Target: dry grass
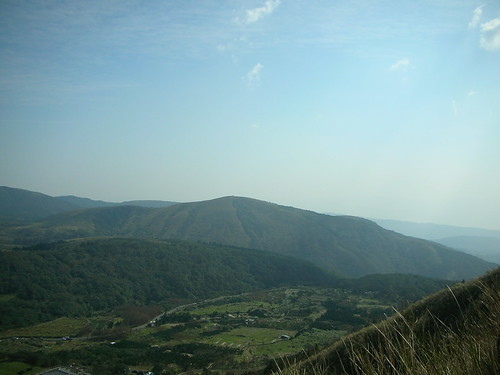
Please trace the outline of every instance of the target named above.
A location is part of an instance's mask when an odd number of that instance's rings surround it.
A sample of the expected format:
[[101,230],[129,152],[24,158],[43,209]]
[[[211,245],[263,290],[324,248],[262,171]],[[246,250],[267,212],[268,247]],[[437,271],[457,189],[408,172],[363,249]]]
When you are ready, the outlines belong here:
[[349,336],[339,343],[305,360],[279,367],[273,375],[324,375],[328,374],[357,375],[471,375],[500,375],[500,301],[499,288],[500,270],[498,269],[479,279],[450,288],[419,302],[402,312],[398,312],[392,317],[359,333]]

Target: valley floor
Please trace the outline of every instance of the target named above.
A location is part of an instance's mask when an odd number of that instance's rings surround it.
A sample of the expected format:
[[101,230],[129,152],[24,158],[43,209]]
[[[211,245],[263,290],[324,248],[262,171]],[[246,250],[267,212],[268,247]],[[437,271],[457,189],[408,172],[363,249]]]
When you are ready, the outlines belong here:
[[37,374],[44,368],[74,364],[98,375],[148,372],[168,374],[191,373],[212,373],[239,372],[264,368],[272,359],[295,353],[311,351],[329,344],[348,333],[356,330],[391,313],[391,301],[377,299],[369,293],[356,293],[343,289],[300,287],[277,289],[215,299],[190,304],[170,310],[162,315],[150,310],[151,317],[146,324],[133,327],[125,324],[130,315],[138,312],[131,308],[118,310],[111,314],[96,316],[89,318],[64,318],[30,327],[0,332],[0,375]]

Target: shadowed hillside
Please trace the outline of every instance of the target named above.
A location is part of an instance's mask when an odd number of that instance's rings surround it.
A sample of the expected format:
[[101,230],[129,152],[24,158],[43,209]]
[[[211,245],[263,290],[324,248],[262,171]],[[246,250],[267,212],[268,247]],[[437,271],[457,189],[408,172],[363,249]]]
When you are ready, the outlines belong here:
[[21,250],[0,252],[0,297],[0,330],[12,326],[23,326],[63,316],[88,316],[93,311],[106,310],[125,304],[145,305],[163,303],[173,298],[198,299],[286,285],[330,285],[336,278],[308,262],[258,250],[244,250],[226,246],[176,241],[158,241],[143,239],[115,238],[110,239],[96,238],[39,245]]
[[370,221],[355,217],[339,216],[335,217],[247,198],[227,197],[208,201],[181,204],[159,209],[125,206],[84,210],[57,215],[36,223],[15,228],[6,228],[0,231],[0,241],[4,244],[13,244],[27,245],[79,237],[104,236],[137,236],[164,239],[176,239],[213,242],[234,246],[266,250],[307,260],[319,266],[337,273],[355,277],[373,273],[408,273],[444,279],[455,279],[470,278],[481,274],[495,266],[477,258],[428,241],[404,236],[384,229]]

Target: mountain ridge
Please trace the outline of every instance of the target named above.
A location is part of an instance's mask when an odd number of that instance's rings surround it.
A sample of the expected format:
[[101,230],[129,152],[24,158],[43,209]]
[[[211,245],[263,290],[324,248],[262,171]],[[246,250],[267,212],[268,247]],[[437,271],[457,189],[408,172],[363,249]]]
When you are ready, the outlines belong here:
[[63,201],[45,194],[22,189],[13,188],[5,186],[0,186],[0,221],[7,222],[11,221],[16,222],[24,222],[42,219],[51,215],[78,209],[79,207],[69,202]]
[[177,204],[177,202],[154,200],[137,200],[118,202],[109,202],[80,197],[72,195],[58,196],[55,197],[45,194],[24,189],[16,188],[5,186],[0,186],[0,222],[6,223],[11,222],[19,223],[36,221],[61,213],[90,208],[113,207],[131,205],[135,206],[157,208],[162,207],[166,207]]
[[229,196],[206,201],[182,203],[162,208],[147,208],[135,206],[102,207],[62,213],[28,225],[0,229],[0,243],[7,245],[32,245],[36,243],[83,237],[104,236],[134,236],[164,239],[210,242],[239,247],[265,250],[306,260],[323,268],[346,276],[357,277],[373,273],[408,273],[453,280],[470,278],[483,273],[495,265],[435,243],[398,234],[382,228],[375,223],[363,218],[345,216],[335,217],[249,198]]
[[166,207],[179,203],[177,202],[157,200],[136,200],[117,202],[110,202],[99,200],[95,200],[87,198],[84,198],[72,195],[68,195],[64,196],[57,196],[54,198],[68,202],[80,208],[90,208],[107,207],[111,207],[127,205],[134,205],[136,206],[156,208]]
[[427,223],[417,223],[405,221],[378,219],[371,219],[384,228],[406,235],[430,240],[488,261],[500,264],[500,231],[482,228],[464,227]]
[[437,240],[443,238],[459,236],[467,236],[490,237],[500,238],[500,230],[471,227],[458,226],[429,223],[422,223],[407,221],[387,219],[370,219],[386,229],[393,230],[399,233],[415,237],[431,240]]
[[492,237],[468,236],[456,236],[444,238],[434,240],[436,242],[444,245],[470,254],[494,263],[500,264],[500,238]]

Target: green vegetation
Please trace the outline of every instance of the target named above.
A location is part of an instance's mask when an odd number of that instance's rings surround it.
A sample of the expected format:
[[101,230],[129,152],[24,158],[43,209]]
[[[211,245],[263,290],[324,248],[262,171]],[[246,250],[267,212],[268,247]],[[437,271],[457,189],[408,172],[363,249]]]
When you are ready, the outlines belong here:
[[[46,367],[71,363],[90,368],[95,374],[119,374],[126,368],[141,367],[146,369],[163,368],[166,374],[174,374],[186,371],[213,373],[253,369],[260,371],[268,364],[269,360],[330,344],[349,331],[357,330],[375,319],[381,319],[391,308],[385,301],[372,300],[380,309],[378,314],[363,315],[367,301],[365,293],[352,293],[343,289],[308,287],[303,286],[252,292],[226,297],[220,297],[176,308],[160,316],[151,310],[157,317],[154,322],[141,329],[133,329],[127,322],[126,316],[133,315],[132,307],[121,308],[105,316],[98,316],[88,319],[73,319],[65,318],[27,328],[12,329],[1,334],[2,340],[0,347],[0,370],[8,368],[13,362],[30,366]],[[362,313],[356,322],[344,320],[346,316],[332,314],[330,306],[338,303]],[[328,322],[320,328],[314,326],[322,322]]]
[[403,311],[380,323],[349,336],[305,360],[289,358],[276,364],[271,371],[275,374],[289,375],[308,374],[320,375],[325,374],[373,375],[377,374],[418,375],[438,375],[442,374],[465,375],[471,374],[486,375],[500,374],[500,360],[498,342],[500,335],[500,296],[498,292],[500,284],[500,268],[477,280],[445,289],[412,305]]
[[354,217],[329,216],[246,198],[228,197],[209,201],[181,204],[157,209],[131,206],[106,207],[69,212],[50,217],[42,221],[21,226],[5,226],[0,229],[0,242],[4,248],[83,237],[104,236],[135,236],[166,239],[178,239],[190,241],[201,241],[270,251],[307,260],[325,269],[348,276],[357,277],[374,273],[407,273],[452,280],[474,278],[496,266],[485,261],[432,242],[404,236],[384,229],[370,221]]
[[264,251],[243,250],[226,246],[176,241],[165,242],[141,239],[103,239],[81,240],[40,245],[20,250],[0,252],[0,295],[16,296],[0,299],[0,328],[30,325],[60,317],[74,317],[91,316],[96,312],[109,310],[125,304],[142,305],[162,304],[166,307],[175,305],[178,299],[193,301],[222,294],[231,294],[286,285],[332,285],[334,278],[311,264]]
[[365,276],[357,279],[347,279],[339,280],[338,285],[344,288],[358,292],[362,292],[369,291],[373,292],[376,298],[393,301],[401,297],[406,298],[406,301],[415,301],[424,297],[436,291],[445,287],[448,283],[442,280],[423,277],[415,275],[393,274],[380,275],[379,274]]
[[[16,313],[28,316],[44,309],[57,306],[52,314],[61,313],[62,305],[71,299],[51,300],[51,293],[57,292],[57,298],[79,298],[86,303],[93,301],[107,301],[102,310],[89,309],[89,317],[67,317],[28,327],[11,329],[0,333],[0,369],[9,375],[16,375],[8,367],[15,363],[23,368],[43,368],[74,363],[87,368],[94,374],[122,374],[126,368],[155,369],[163,374],[194,373],[230,373],[242,370],[260,372],[273,360],[298,353],[313,353],[346,335],[382,319],[393,311],[391,306],[403,306],[413,296],[423,292],[418,287],[420,281],[433,291],[444,285],[443,281],[401,275],[370,277],[354,280],[339,280],[327,275],[312,265],[265,252],[187,242],[113,238],[106,239],[79,240],[34,246],[28,249],[2,252],[2,286],[17,285],[17,290],[3,290],[3,295],[16,296],[2,299],[3,307],[18,302]],[[161,305],[170,310],[163,315],[158,307],[148,305],[156,298],[165,298]],[[36,293],[25,294],[34,298],[19,304],[21,292],[29,291],[36,284]],[[151,274],[163,295],[147,294],[151,289]],[[117,299],[116,289],[121,295],[130,298],[128,305]],[[264,291],[265,286],[288,285],[297,285]],[[217,297],[224,289],[237,295]],[[381,293],[388,285],[392,285],[391,293]],[[2,323],[13,317],[2,315]],[[215,298],[200,301],[202,295]],[[43,297],[36,300],[37,292]],[[402,293],[397,295],[398,285]]]
[[41,371],[43,369],[39,367],[33,367],[25,363],[21,362],[15,362],[1,363],[0,361],[0,375],[28,375],[35,374]]
[[[447,286],[445,281],[413,275],[394,274],[372,275],[346,280],[327,272],[356,276],[377,272],[407,272],[450,279],[465,279],[481,273],[493,265],[437,244],[399,235],[360,218],[328,216],[250,199],[232,197],[160,208],[119,206],[71,211],[68,201],[90,206],[107,204],[71,197],[60,200],[40,194],[0,187],[0,206],[17,215],[0,218],[19,221],[0,224],[0,364],[0,375],[32,374],[42,368],[75,363],[98,375],[121,374],[132,368],[163,374],[225,374],[229,373],[338,374],[498,374],[499,269],[477,281],[458,284],[408,307],[409,303]],[[37,222],[21,223],[55,212],[65,212]],[[402,312],[378,324],[393,311],[393,306]]]
[[33,337],[37,336],[42,337],[54,337],[77,336],[88,324],[88,320],[83,318],[73,318],[63,317],[52,321],[38,324],[33,326],[14,329],[2,332],[0,337]]

